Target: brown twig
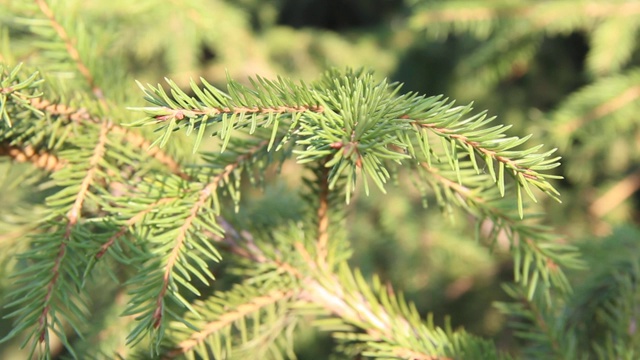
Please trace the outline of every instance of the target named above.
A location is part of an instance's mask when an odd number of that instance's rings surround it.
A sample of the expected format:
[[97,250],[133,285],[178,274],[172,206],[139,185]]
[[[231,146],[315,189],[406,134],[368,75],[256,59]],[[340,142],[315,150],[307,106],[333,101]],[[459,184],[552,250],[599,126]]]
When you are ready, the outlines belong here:
[[129,219],[126,224],[122,226],[118,232],[110,237],[101,247],[99,251],[95,256],[99,260],[113,244],[118,238],[124,235],[128,232],[130,227],[142,220],[145,216],[156,208],[169,202],[177,200],[177,198],[163,198],[149,205],[148,207]]
[[58,116],[69,119],[74,122],[90,121],[95,123],[99,123],[101,122],[97,119],[91,117],[86,108],[78,108],[78,109],[59,103],[54,103],[40,97],[27,98],[29,104],[34,108],[55,116]]
[[50,153],[34,150],[33,146],[26,146],[22,148],[5,144],[0,144],[0,156],[8,156],[19,162],[30,162],[37,167],[46,171],[53,172],[60,170],[65,166],[66,162],[60,159],[56,156]]

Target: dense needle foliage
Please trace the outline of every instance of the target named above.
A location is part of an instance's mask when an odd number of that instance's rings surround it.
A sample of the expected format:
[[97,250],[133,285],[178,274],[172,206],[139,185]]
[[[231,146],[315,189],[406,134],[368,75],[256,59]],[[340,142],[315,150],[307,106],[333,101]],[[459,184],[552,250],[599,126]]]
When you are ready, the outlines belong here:
[[[29,358],[325,358],[477,359],[518,358],[633,358],[638,350],[635,326],[638,267],[637,231],[632,225],[634,213],[629,197],[638,187],[638,121],[633,116],[638,104],[635,31],[640,21],[640,9],[634,2],[430,1],[346,1],[342,7],[322,6],[315,2],[195,0],[187,3],[50,1],[0,2],[0,166],[3,170],[0,218],[0,290],[3,312],[1,355]],[[570,66],[551,76],[544,71],[545,53],[561,64],[563,38],[578,33],[588,38],[583,73]],[[482,113],[447,96],[479,101],[491,110]],[[554,78],[553,96],[535,89],[550,82]],[[600,242],[578,240],[606,233]],[[608,51],[611,38],[616,40],[615,52]]]

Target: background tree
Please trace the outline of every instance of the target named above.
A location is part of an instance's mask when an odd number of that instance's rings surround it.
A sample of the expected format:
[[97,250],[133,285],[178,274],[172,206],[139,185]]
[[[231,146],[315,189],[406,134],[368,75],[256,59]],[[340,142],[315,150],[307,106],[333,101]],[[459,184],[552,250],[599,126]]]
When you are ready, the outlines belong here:
[[[0,287],[10,320],[3,321],[3,333],[13,332],[1,350],[4,357],[27,357],[18,348],[22,339],[38,341],[44,333],[53,356],[148,358],[150,349],[171,357],[183,351],[241,357],[261,351],[273,357],[325,358],[336,343],[340,355],[414,357],[436,355],[476,359],[510,355],[535,358],[633,358],[636,351],[636,247],[638,135],[636,78],[638,5],[633,1],[478,2],[438,1],[191,1],[187,3],[43,1],[30,2],[0,1],[2,84],[2,218],[3,275]],[[538,172],[565,177],[552,182],[562,193],[563,205],[537,193],[529,178],[508,180],[514,168],[490,154],[519,141],[487,145],[507,128],[473,127],[488,119],[441,99],[406,94],[411,89],[427,96],[444,94],[499,116],[492,124],[509,123],[508,136],[534,134],[532,142],[558,147],[564,166]],[[346,113],[359,114],[389,133],[375,134],[373,157],[365,161],[342,132]],[[573,295],[559,266],[578,266],[568,242],[581,246],[590,272],[571,273]],[[373,187],[387,180],[397,184],[364,196],[364,182],[358,183],[349,208],[344,205],[354,171]],[[321,73],[331,66],[376,69],[376,77],[356,72]],[[461,331],[439,332],[448,313],[454,329],[461,325],[484,340]],[[133,79],[165,87],[143,87],[149,102],[143,102]],[[405,300],[382,285],[388,282],[416,307],[416,311],[404,309]],[[384,76],[406,83],[400,92],[381,80]],[[354,318],[365,307],[382,317]],[[226,92],[229,97],[203,82],[189,83],[201,76]],[[520,147],[503,158],[516,159],[526,147]],[[418,141],[417,120],[429,142]],[[328,120],[334,132],[316,132]],[[255,74],[279,81],[246,80]],[[409,325],[417,336],[400,336]],[[528,188],[539,202],[526,201]],[[419,321],[431,312],[434,324]],[[201,112],[210,107],[222,110],[218,114]],[[355,108],[356,94],[367,100]],[[390,126],[383,119],[403,120]]]

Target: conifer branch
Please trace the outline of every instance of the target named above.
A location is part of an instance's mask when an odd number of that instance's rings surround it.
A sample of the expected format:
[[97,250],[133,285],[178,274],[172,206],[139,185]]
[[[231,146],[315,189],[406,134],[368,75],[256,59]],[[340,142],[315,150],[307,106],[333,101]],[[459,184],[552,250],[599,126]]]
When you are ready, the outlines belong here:
[[123,236],[129,232],[129,228],[137,223],[141,222],[145,216],[158,207],[169,203],[178,199],[174,198],[163,198],[152,203],[148,207],[129,219],[115,234],[108,238],[106,242],[101,246],[99,251],[96,253],[95,258],[100,259],[108,250],[115,242],[117,239]]
[[614,209],[640,189],[640,170],[625,177],[625,178],[618,182],[607,191],[596,199],[589,207],[589,212],[597,218],[601,218]]
[[[510,150],[525,142],[530,136],[523,138],[503,138],[501,134],[507,129],[500,126],[484,130],[472,131],[478,126],[472,121],[470,126],[463,122],[457,126],[452,124],[447,127],[440,127],[436,124],[421,120],[411,120],[413,126],[429,129],[439,136],[458,143],[463,151],[468,152],[470,158],[474,158],[473,151],[482,157],[489,167],[490,172],[502,195],[504,195],[504,178],[505,168],[510,171],[506,172],[516,180],[518,187],[524,187],[531,199],[536,200],[528,189],[527,183],[531,183],[546,193],[558,200],[554,195],[560,194],[547,182],[546,178],[559,178],[558,176],[538,173],[537,169],[549,170],[558,166],[559,157],[548,159],[544,158],[554,153],[556,149],[540,154],[535,153],[541,146],[519,151]],[[497,161],[499,170],[497,174],[493,168],[493,160]],[[452,162],[455,170],[459,165],[459,161],[455,158]],[[473,164],[477,172],[480,172],[474,159]],[[402,115],[402,119],[410,119],[408,115]],[[487,138],[488,133],[494,136]],[[445,151],[448,144],[444,144]],[[484,122],[482,117],[479,122]]]
[[[71,122],[81,125],[94,124],[102,124],[104,120],[93,115],[84,107],[75,107],[56,101],[48,100],[38,91],[43,81],[36,72],[26,79],[19,78],[22,73],[22,66],[18,65],[10,73],[8,68],[0,67],[0,115],[11,128],[12,124],[11,118],[26,110],[34,114],[37,118],[41,118],[44,114],[63,120],[59,125],[66,125]],[[118,125],[109,123],[109,132],[122,135],[125,141],[129,142],[134,147],[138,147],[146,150],[147,154],[168,167],[171,172],[185,179],[189,177],[182,170],[177,161],[161,149],[157,147],[152,147],[150,142],[141,135]],[[21,139],[21,143],[25,143],[25,155],[38,148],[39,142],[31,144],[27,138]],[[33,122],[24,122],[25,127]],[[40,156],[38,161],[46,161]],[[29,93],[23,90],[33,90]],[[19,131],[17,136],[23,136]],[[8,131],[7,135],[12,134]],[[55,155],[51,152],[50,156]],[[49,157],[46,159],[54,159]]]
[[91,72],[82,59],[78,50],[75,45],[75,41],[68,34],[64,27],[56,20],[55,15],[51,8],[48,5],[45,0],[34,0],[42,12],[49,20],[52,27],[65,45],[67,53],[75,64],[77,69],[86,80],[94,95],[106,110],[107,104],[102,89],[97,85]]
[[112,125],[111,131],[116,134],[121,134],[124,136],[124,140],[129,143],[134,147],[144,149],[149,156],[155,159],[165,166],[174,174],[185,180],[189,179],[189,175],[182,171],[182,168],[178,161],[158,147],[152,145],[151,141],[145,138],[142,134],[136,133],[122,126]]
[[582,2],[579,7],[570,2],[564,2],[524,4],[503,5],[497,6],[490,4],[486,6],[477,6],[473,4],[465,8],[465,3],[461,1],[452,1],[445,3],[440,3],[433,6],[425,6],[430,11],[421,11],[413,18],[413,24],[423,26],[434,23],[461,23],[484,22],[495,22],[501,19],[532,21],[536,28],[543,29],[568,17],[583,16],[587,18],[596,19],[618,17],[628,17],[640,14],[640,6],[634,1],[624,1],[620,3],[604,3],[600,1],[592,1]]
[[[489,218],[493,222],[492,236],[495,240],[501,229],[506,230],[511,244],[511,248],[516,254],[516,263],[514,267],[516,281],[529,288],[529,296],[532,297],[537,286],[537,279],[542,279],[547,286],[552,285],[564,292],[572,291],[566,276],[559,265],[560,262],[564,267],[578,269],[584,266],[583,262],[578,258],[578,254],[575,248],[557,243],[559,239],[551,233],[549,229],[539,225],[523,223],[517,214],[510,213],[508,208],[499,205],[496,200],[497,194],[492,195],[480,189],[472,189],[446,177],[435,168],[424,163],[420,166],[427,171],[429,175],[444,187],[452,190],[468,210],[476,216]],[[542,267],[530,267],[533,261],[546,265]],[[474,213],[474,209],[479,210],[480,214]]]
[[633,86],[626,89],[618,95],[601,104],[586,114],[569,120],[557,126],[554,131],[563,136],[569,136],[575,132],[579,128],[595,120],[600,119],[617,111],[640,98],[640,86]]
[[[125,137],[125,141],[129,142],[134,147],[138,147],[146,150],[147,154],[157,160],[161,163],[168,167],[171,172],[185,179],[188,177],[181,169],[177,161],[170,156],[161,149],[157,147],[153,147],[150,141],[145,138],[141,134],[135,133],[128,129],[114,124],[110,124],[110,131],[117,134],[121,134]],[[63,117],[75,122],[85,121],[89,121],[93,123],[100,123],[104,120],[91,116],[85,108],[75,108],[59,103],[51,103],[50,101],[40,98],[32,98],[30,101],[31,106],[48,114]]]
[[281,301],[289,299],[296,295],[298,291],[292,290],[274,290],[262,296],[251,298],[248,302],[236,306],[232,309],[227,309],[223,315],[213,321],[208,322],[205,326],[198,331],[191,334],[189,338],[180,342],[177,347],[164,355],[163,358],[173,358],[189,352],[219,330],[239,320],[244,318],[250,314],[259,311],[266,306],[274,304]]
[[100,131],[98,138],[98,142],[94,148],[93,155],[89,161],[89,167],[77,193],[73,205],[66,215],[67,225],[62,240],[59,246],[57,255],[55,258],[53,267],[51,271],[52,276],[47,285],[47,289],[43,302],[44,307],[38,319],[39,334],[38,341],[43,342],[48,338],[47,333],[49,327],[49,313],[51,309],[49,304],[52,299],[56,285],[59,279],[61,263],[65,257],[68,244],[71,240],[71,233],[73,228],[77,223],[81,215],[82,206],[91,185],[95,180],[95,174],[104,155],[107,136],[108,124],[104,123]]
[[[140,59],[163,57],[158,67],[182,74],[195,62],[227,62],[229,51],[236,51],[249,26],[240,10],[205,15],[209,9],[237,10],[235,5],[198,0],[186,5],[174,0],[165,7],[146,0],[133,10],[104,17],[115,5],[99,3],[72,9],[66,1],[39,0],[0,6],[7,31],[0,29],[0,48],[15,49],[18,59],[40,68],[43,74],[0,64],[0,155],[52,173],[37,194],[10,194],[8,210],[26,200],[38,211],[25,217],[19,253],[1,273],[14,275],[0,285],[13,287],[5,301],[14,326],[0,343],[22,337],[31,350],[27,357],[52,357],[61,346],[73,358],[108,358],[121,351],[125,338],[111,345],[100,337],[127,333],[125,345],[144,357],[235,358],[275,356],[294,358],[292,334],[301,320],[331,333],[347,356],[433,360],[503,358],[495,343],[446,326],[440,328],[376,276],[364,275],[349,266],[348,258],[354,251],[345,232],[354,225],[343,218],[358,185],[368,196],[371,182],[384,194],[390,182],[402,184],[406,168],[415,175],[424,203],[434,197],[442,208],[457,206],[492,225],[487,237],[494,244],[499,234],[509,239],[516,285],[506,290],[518,302],[502,309],[520,321],[515,328],[538,354],[570,358],[592,355],[573,351],[581,341],[562,317],[571,289],[564,269],[582,266],[575,249],[534,221],[524,221],[526,194],[536,203],[537,189],[555,199],[560,195],[551,183],[558,178],[559,157],[539,146],[524,147],[529,137],[507,136],[508,126],[497,124],[483,112],[473,116],[471,105],[457,106],[447,98],[401,91],[401,87],[361,70],[330,70],[309,84],[280,77],[271,80],[255,76],[246,87],[228,76],[222,91],[202,79],[185,91],[169,78],[164,86],[139,85],[149,106],[136,108],[144,117],[130,125],[148,128],[142,133],[120,125],[133,119],[110,106],[132,101],[116,72],[133,72],[147,79],[156,66],[140,70]],[[464,66],[494,81],[510,73],[523,74],[545,35],[584,31],[588,39],[587,73],[598,76],[632,66],[640,6],[634,1],[621,0],[616,3],[564,1],[476,4],[460,1],[439,2],[415,0],[416,8],[426,10],[411,17],[411,26],[443,34],[470,32],[479,38],[495,35],[470,58],[461,63],[464,80],[479,78],[464,73]],[[550,132],[577,147],[609,146],[607,138],[591,138],[599,118],[614,119],[616,132],[636,126],[620,119],[633,111],[640,94],[636,69],[604,79],[567,103]],[[269,186],[289,159],[302,166],[304,189],[296,193]],[[607,321],[623,323],[635,309],[608,294],[607,300],[593,306]],[[627,285],[625,297],[636,299],[636,267],[621,276],[608,276]],[[631,130],[611,153],[634,160]],[[613,193],[629,195],[634,174],[592,204],[591,211]],[[124,22],[135,23],[135,39],[113,36],[111,21],[118,27]],[[110,18],[109,26],[93,30],[72,16],[77,13],[90,19]],[[214,292],[211,282],[219,275],[233,275],[229,289]],[[178,131],[195,138],[192,150],[170,142]],[[247,184],[269,187],[264,197],[248,198]],[[96,302],[95,290],[110,289],[116,303]],[[19,214],[5,214],[0,230],[13,229]],[[219,273],[220,247],[231,255],[229,266]],[[602,340],[591,347],[601,357],[612,349]],[[608,339],[618,340],[632,329],[607,332]],[[162,30],[151,26],[159,17],[169,21]],[[165,41],[170,30],[184,41]],[[123,59],[122,66],[102,66],[114,59]],[[257,23],[262,29],[268,16],[258,15]],[[416,235],[402,227],[397,236]],[[211,151],[196,154],[202,144]],[[112,321],[115,312],[122,315],[122,321]],[[14,239],[8,230],[0,239]],[[584,157],[574,150],[565,156]],[[11,53],[0,60],[15,61]]]
[[29,103],[32,107],[52,116],[56,116],[70,120],[79,123],[83,121],[89,121],[95,123],[100,123],[101,121],[91,116],[86,108],[75,108],[64,104],[52,102],[40,97],[36,97],[28,99]]
[[[259,248],[246,246],[247,242],[251,243],[252,236],[246,232],[241,238],[233,238],[241,234],[228,229],[225,237],[217,237],[213,239],[229,247],[230,251],[258,262],[276,266],[281,272],[290,274],[301,282],[303,291],[300,295],[300,299],[311,304],[319,305],[345,323],[358,328],[368,334],[358,340],[366,343],[374,349],[379,346],[380,356],[388,356],[401,357],[409,353],[416,359],[453,359],[441,354],[437,355],[404,346],[404,344],[416,346],[424,345],[423,341],[427,341],[432,345],[425,345],[437,352],[446,348],[444,342],[451,341],[436,329],[431,332],[432,325],[426,326],[419,321],[419,315],[404,303],[402,296],[397,297],[389,287],[384,288],[384,294],[376,295],[368,288],[358,271],[352,275],[346,264],[342,264],[342,276],[315,271],[321,269],[302,243],[296,241],[293,246],[314,275],[310,276],[291,264],[270,258]],[[398,313],[389,313],[388,309],[399,306]],[[374,279],[376,291],[382,287],[378,280]],[[353,290],[350,281],[357,283],[358,290]],[[418,342],[406,342],[405,337],[413,339]],[[379,344],[387,344],[391,346],[390,350]],[[350,334],[344,334],[348,340]],[[436,338],[429,338],[431,333]],[[346,281],[345,276],[351,279]]]
[[37,151],[31,146],[19,147],[6,144],[0,144],[0,156],[8,156],[19,162],[30,162],[36,167],[49,172],[54,172],[59,170],[65,166],[65,161],[50,153],[41,151]]
[[533,342],[536,346],[532,346],[533,352],[531,355],[538,357],[563,359],[567,357],[565,353],[568,344],[562,344],[567,340],[562,337],[560,329],[555,322],[559,320],[562,302],[550,303],[539,295],[533,298],[528,297],[522,288],[508,285],[503,285],[503,290],[512,298],[517,302],[513,303],[498,303],[497,306],[499,310],[509,317],[516,331],[515,335]]
[[83,203],[89,193],[89,188],[96,180],[96,175],[100,163],[104,156],[106,149],[107,135],[109,127],[109,122],[104,122],[101,127],[100,132],[98,136],[97,143],[92,156],[89,161],[89,167],[87,170],[86,174],[81,183],[73,205],[66,215],[68,222],[67,232],[70,232],[70,228],[76,224],[81,215]]
[[[228,181],[230,175],[257,152],[263,149],[269,142],[263,141],[236,158],[235,161],[226,165],[219,174],[215,175],[208,183],[204,184],[200,191],[197,199],[192,205],[188,212],[188,216],[183,221],[182,225],[178,228],[170,250],[165,261],[161,286],[156,297],[153,315],[153,327],[158,328],[162,325],[165,309],[165,298],[169,287],[173,282],[175,268],[186,251],[185,246],[186,241],[188,241],[189,233],[197,220],[201,211],[209,206],[207,201],[212,197],[214,203],[212,211],[218,216],[220,210],[218,203],[217,195],[218,187],[224,182]],[[210,253],[209,256],[212,257],[216,254]]]
[[327,265],[329,234],[328,230],[329,228],[329,169],[325,167],[321,164],[317,172],[317,178],[318,186],[320,191],[318,195],[317,221],[318,227],[317,231],[316,250],[317,262],[322,267],[326,269]]
[[195,117],[207,116],[212,117],[224,114],[234,115],[249,114],[265,115],[272,114],[284,114],[304,112],[308,111],[320,113],[324,111],[322,106],[314,105],[301,105],[297,106],[285,106],[263,107],[245,107],[241,106],[233,107],[206,107],[198,109],[175,109],[168,107],[153,107],[139,108],[147,111],[151,111],[161,113],[152,117],[161,122],[172,120],[180,121]]

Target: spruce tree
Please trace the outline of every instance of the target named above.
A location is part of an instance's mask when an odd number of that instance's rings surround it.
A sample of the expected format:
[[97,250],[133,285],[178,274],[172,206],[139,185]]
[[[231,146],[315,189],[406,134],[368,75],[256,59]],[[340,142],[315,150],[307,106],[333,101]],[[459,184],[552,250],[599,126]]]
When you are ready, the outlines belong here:
[[[159,6],[154,1],[93,3],[36,0],[32,3],[0,2],[3,22],[0,58],[0,155],[9,162],[2,195],[2,292],[5,322],[11,325],[2,343],[25,348],[28,358],[296,358],[301,339],[311,328],[333,335],[336,356],[419,359],[510,359],[515,353],[499,348],[494,341],[439,321],[444,315],[415,305],[384,275],[358,269],[353,260],[372,242],[394,240],[397,233],[408,237],[403,222],[363,230],[354,216],[368,200],[382,202],[418,196],[423,205],[442,210],[428,216],[456,220],[448,226],[476,229],[464,246],[485,246],[495,252],[505,248],[513,265],[512,279],[502,289],[511,299],[495,305],[511,320],[510,328],[524,340],[515,355],[532,358],[632,357],[635,339],[628,316],[634,312],[636,259],[624,250],[606,259],[574,292],[565,271],[584,268],[576,248],[546,225],[543,208],[558,208],[560,176],[557,152],[532,136],[519,136],[495,118],[440,95],[422,95],[366,70],[342,66],[324,71],[322,61],[288,54],[302,43],[335,57],[334,66],[365,62],[383,70],[394,66],[393,54],[364,38],[349,44],[335,34],[277,28],[274,17],[254,10],[261,6],[274,10],[275,3],[197,1]],[[526,4],[483,8],[498,19],[476,24],[467,17],[440,16],[458,2],[436,3],[415,1],[407,28],[400,31],[417,39],[422,26],[451,35],[470,30],[477,36],[498,35],[478,51],[480,60],[494,59],[501,35],[515,38],[514,55],[503,56],[486,76],[474,77],[488,87],[530,56],[543,35],[556,30],[553,24],[533,32],[539,8]],[[610,63],[593,54],[589,68],[608,84],[631,85],[633,77],[621,72],[630,52],[620,51]],[[634,229],[621,229],[605,243],[633,249]],[[591,169],[569,164],[568,181],[587,181]],[[251,56],[261,71],[249,77],[236,59]],[[614,27],[617,8],[605,6],[607,26]],[[594,244],[583,248],[589,260],[604,250]],[[158,85],[146,84],[159,71],[168,77]],[[548,136],[565,152],[570,139]],[[201,58],[201,51],[215,51],[214,65]],[[255,39],[253,25],[266,28],[262,42]],[[360,55],[345,62],[335,54],[341,51]],[[577,96],[565,106],[572,111],[586,96]],[[580,26],[591,13],[584,14],[565,32]],[[608,285],[606,296],[598,297],[604,283]],[[531,22],[508,21],[512,15]],[[297,40],[283,44],[286,35]],[[462,257],[464,247],[452,250]],[[623,270],[611,273],[612,264]]]

